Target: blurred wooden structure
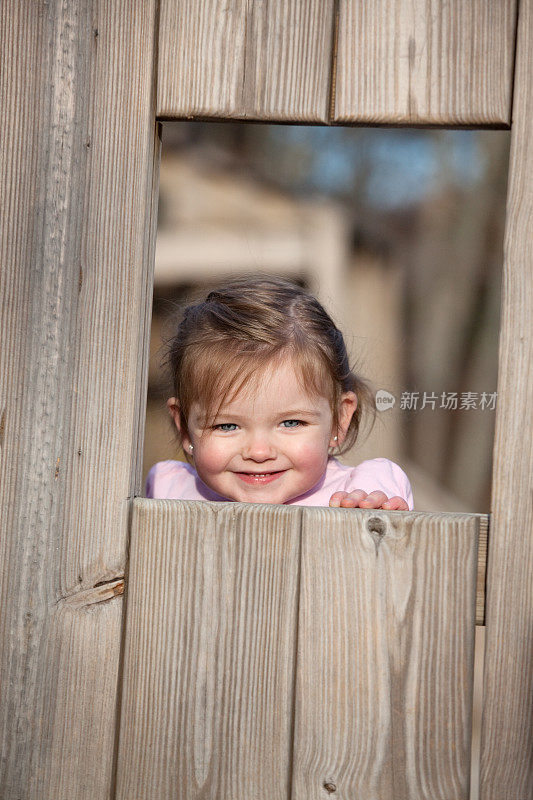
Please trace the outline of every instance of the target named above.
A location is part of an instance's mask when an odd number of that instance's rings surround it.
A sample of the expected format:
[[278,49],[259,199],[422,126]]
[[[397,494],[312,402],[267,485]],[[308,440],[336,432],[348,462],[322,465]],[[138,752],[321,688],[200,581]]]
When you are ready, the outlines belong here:
[[[384,798],[466,798],[479,516],[383,513],[342,515],[331,509],[225,508],[217,511],[228,549],[215,530],[183,504],[138,500],[145,398],[159,152],[158,118],[216,118],[309,123],[512,126],[492,499],[487,576],[485,668],[480,790],[481,800],[533,799],[532,737],[532,436],[533,269],[530,236],[533,199],[533,0],[450,1],[279,0],[278,4],[116,0],[22,3],[7,0],[0,23],[4,57],[0,110],[2,122],[2,296],[0,397],[1,499],[1,797],[10,800],[131,798],[128,780],[143,797],[274,798],[344,796],[377,787]],[[222,696],[205,667],[212,648],[218,653]],[[208,746],[222,731],[229,762],[218,762]],[[276,701],[288,697],[295,703],[292,730]],[[182,756],[175,757],[176,735],[195,731]],[[187,582],[176,572],[181,557],[199,572]],[[276,760],[269,748],[295,743],[288,756]],[[355,738],[357,723],[373,731],[372,743]],[[296,599],[311,586],[298,607],[298,653],[294,655]],[[172,618],[172,598],[190,617]],[[153,716],[144,700],[143,680],[149,682]],[[185,643],[178,675],[175,641]],[[231,608],[237,609],[232,632],[224,628]],[[256,754],[248,761],[237,748],[242,742]],[[155,548],[146,566],[141,548]],[[268,722],[266,740],[256,726]],[[381,692],[379,706],[367,701]]]

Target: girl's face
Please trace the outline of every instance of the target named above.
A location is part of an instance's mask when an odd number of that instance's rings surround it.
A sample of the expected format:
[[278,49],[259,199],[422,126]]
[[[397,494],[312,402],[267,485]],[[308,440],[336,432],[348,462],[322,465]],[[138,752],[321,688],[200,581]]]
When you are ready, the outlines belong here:
[[[234,501],[282,504],[308,491],[319,481],[327,465],[329,447],[342,444],[351,418],[357,405],[357,396],[352,392],[347,392],[342,396],[338,431],[332,429],[332,413],[327,398],[310,396],[300,387],[292,364],[286,361],[263,377],[258,390],[244,388],[239,395],[221,409],[212,427],[206,428],[203,418],[203,410],[197,402],[192,406],[188,421],[190,437],[182,436],[183,448],[189,453],[189,444],[193,445],[192,455],[198,475],[205,484],[222,496]],[[174,397],[166,402],[179,430],[179,419]]]

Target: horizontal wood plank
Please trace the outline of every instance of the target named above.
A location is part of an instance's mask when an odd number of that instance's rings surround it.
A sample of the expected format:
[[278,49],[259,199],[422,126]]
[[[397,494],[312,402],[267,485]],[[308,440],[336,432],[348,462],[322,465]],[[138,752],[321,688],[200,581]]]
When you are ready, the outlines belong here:
[[231,118],[304,122],[326,122],[328,117],[334,0],[278,0],[274,3],[239,0],[208,0],[200,3],[195,0],[161,0],[159,46],[158,115],[162,118]]
[[339,0],[339,8],[333,121],[343,123],[389,124],[478,125],[510,125],[516,10],[516,0],[454,0],[444,3],[439,0]]

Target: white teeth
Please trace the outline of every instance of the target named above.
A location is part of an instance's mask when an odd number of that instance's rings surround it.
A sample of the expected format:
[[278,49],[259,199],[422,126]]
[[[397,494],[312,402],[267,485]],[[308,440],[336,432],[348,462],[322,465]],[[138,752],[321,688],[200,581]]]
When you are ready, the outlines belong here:
[[244,474],[249,476],[258,478],[269,477],[274,474],[278,474],[276,473],[280,471],[272,471],[274,472],[262,473],[253,473],[243,472],[240,474]]

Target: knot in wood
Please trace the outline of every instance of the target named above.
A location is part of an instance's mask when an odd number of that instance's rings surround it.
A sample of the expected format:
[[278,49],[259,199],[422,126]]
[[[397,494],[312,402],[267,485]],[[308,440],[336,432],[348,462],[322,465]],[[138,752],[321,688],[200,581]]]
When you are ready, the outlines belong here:
[[367,522],[367,528],[370,533],[376,534],[381,537],[385,535],[386,531],[386,526],[383,520],[377,517],[371,517]]
[[328,782],[323,783],[323,788],[330,794],[335,792],[337,787],[334,783]]
[[367,528],[374,543],[376,556],[378,555],[379,548],[386,532],[386,523],[378,517],[370,517],[367,522]]

